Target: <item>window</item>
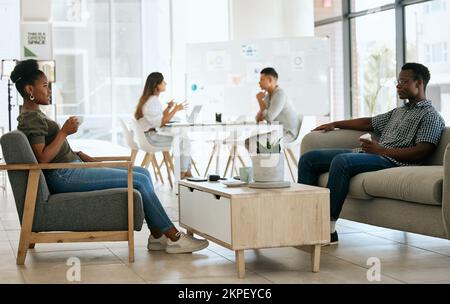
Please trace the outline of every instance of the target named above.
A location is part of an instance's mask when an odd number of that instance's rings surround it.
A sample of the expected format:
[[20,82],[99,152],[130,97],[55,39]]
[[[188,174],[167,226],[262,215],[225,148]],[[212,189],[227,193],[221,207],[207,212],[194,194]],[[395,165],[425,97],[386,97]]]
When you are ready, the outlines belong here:
[[330,39],[331,76],[331,98],[330,102],[331,108],[331,120],[340,120],[344,119],[344,80],[343,82],[344,74],[343,51],[343,34],[342,36],[343,27],[342,22],[335,22],[333,23],[317,27],[316,26],[315,33],[317,37],[326,37]]
[[[398,73],[397,58],[410,62],[418,62],[427,66],[431,73],[431,80],[427,90],[427,96],[441,112],[446,121],[450,123],[450,59],[449,55],[450,37],[445,29],[450,28],[450,12],[448,0],[424,0],[408,1],[386,0],[349,0],[350,6],[349,11],[342,11],[341,15],[336,15],[339,6],[345,3],[341,1],[334,7],[335,1],[325,1],[315,0],[316,36],[329,36],[332,42],[333,78],[332,116],[339,117],[341,108],[351,108],[351,117],[358,117],[374,115],[385,112],[401,104],[397,97],[394,81]],[[343,37],[349,37],[351,41],[342,43],[343,51],[340,55],[338,49],[333,49],[339,39],[333,36],[333,30],[341,27],[342,21],[351,25],[343,28]],[[348,66],[342,65],[342,72],[338,68],[338,62],[347,58],[346,54],[350,54]],[[397,38],[396,33],[405,33],[405,42],[401,49],[397,49],[397,44],[402,42],[403,36]],[[398,22],[396,12],[400,12],[401,8],[404,12],[404,22]],[[342,105],[338,102],[340,96],[352,96],[351,100],[343,100]],[[405,49],[405,57],[398,52]],[[343,94],[337,89],[341,85]],[[344,118],[349,119],[347,111]],[[347,9],[344,5],[340,10]],[[343,57],[339,61],[338,56]]]
[[448,62],[447,42],[437,42],[439,43],[425,44],[425,63],[430,64],[444,63]]
[[430,69],[431,75],[431,79],[427,89],[427,96],[433,103],[436,109],[438,109],[448,125],[450,122],[450,70],[448,49],[450,44],[450,37],[444,28],[450,28],[450,16],[445,18],[441,11],[446,7],[445,1],[437,0],[408,6],[405,9],[406,43],[407,55],[406,60],[412,62],[418,62],[424,64]]
[[317,21],[329,18],[340,16],[342,15],[342,0],[314,0],[315,20]]
[[437,42],[439,43],[428,44],[424,47],[426,47],[426,63],[446,63],[448,59],[447,48],[447,42]]
[[433,0],[435,1],[431,1],[422,7],[425,14],[430,14],[434,13],[443,12],[447,10],[447,1],[449,0]]
[[391,10],[356,18],[352,20],[352,73],[353,117],[359,117],[372,116],[386,112],[396,107],[397,102],[394,82],[396,78],[396,67],[395,16],[393,10]]
[[356,12],[380,7],[384,5],[391,4],[395,3],[395,0],[351,0],[351,10],[352,12]]
[[72,138],[99,139],[116,142],[117,131],[121,129],[116,127],[118,115],[131,116],[142,89],[141,0],[72,0],[70,1],[55,1],[52,7],[54,36],[54,54],[56,61],[57,81],[53,88],[55,95],[56,117],[58,122],[62,125],[69,116],[79,115],[84,117],[84,121],[79,130]]

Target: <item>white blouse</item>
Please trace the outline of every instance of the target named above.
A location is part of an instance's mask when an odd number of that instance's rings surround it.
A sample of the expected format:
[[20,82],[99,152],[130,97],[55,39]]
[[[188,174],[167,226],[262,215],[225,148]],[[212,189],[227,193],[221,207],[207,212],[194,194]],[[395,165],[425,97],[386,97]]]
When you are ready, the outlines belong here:
[[148,131],[148,130],[153,128],[157,129],[160,128],[163,115],[163,109],[158,96],[155,95],[150,97],[144,105],[142,110],[143,112],[143,117],[138,120],[144,131]]

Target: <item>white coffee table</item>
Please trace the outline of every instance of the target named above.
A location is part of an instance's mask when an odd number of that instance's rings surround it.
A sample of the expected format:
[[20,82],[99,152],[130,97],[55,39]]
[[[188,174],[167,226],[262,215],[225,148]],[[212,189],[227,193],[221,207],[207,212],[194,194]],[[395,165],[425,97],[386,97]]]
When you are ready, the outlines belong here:
[[238,277],[242,279],[245,275],[245,267],[244,250],[253,249],[294,246],[310,252],[313,272],[319,272],[321,245],[329,243],[330,239],[330,218],[329,189],[297,184],[293,184],[290,188],[278,189],[254,189],[245,187],[235,188],[230,188],[218,182],[198,182],[179,181],[179,218],[180,226],[186,229],[189,234],[197,234],[211,241],[229,249],[235,251]]

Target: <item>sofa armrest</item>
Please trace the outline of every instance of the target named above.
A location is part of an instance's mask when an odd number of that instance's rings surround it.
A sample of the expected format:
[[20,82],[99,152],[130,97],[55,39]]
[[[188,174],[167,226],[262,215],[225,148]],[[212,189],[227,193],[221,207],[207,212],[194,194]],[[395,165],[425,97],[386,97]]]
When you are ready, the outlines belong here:
[[[336,129],[336,130],[324,133],[320,131],[311,132],[304,137],[301,144],[301,155],[309,151],[317,149],[331,149],[335,148],[350,149],[356,148],[360,146],[359,141],[359,137],[364,134],[369,133],[366,131],[344,130],[340,129]],[[376,138],[374,134],[371,133],[373,138]]]
[[442,210],[443,216],[444,226],[446,230],[447,234],[447,238],[450,239],[450,144],[448,144],[445,150],[443,164],[444,169],[443,184]]
[[96,162],[74,163],[48,163],[26,164],[0,164],[0,170],[35,170],[40,169],[38,170],[59,169],[66,169],[89,168],[103,168],[126,167],[130,167],[132,170],[132,165],[131,161],[110,161],[108,162]]

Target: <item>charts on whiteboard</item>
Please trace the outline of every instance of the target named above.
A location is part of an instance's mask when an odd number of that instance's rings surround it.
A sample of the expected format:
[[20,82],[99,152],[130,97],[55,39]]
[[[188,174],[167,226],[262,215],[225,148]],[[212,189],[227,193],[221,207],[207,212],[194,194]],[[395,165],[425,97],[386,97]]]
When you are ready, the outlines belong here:
[[187,48],[186,87],[186,97],[191,105],[202,104],[203,108],[200,117],[203,121],[211,121],[214,117],[214,113],[222,113],[225,120],[233,120],[240,116],[244,115],[252,119],[258,110],[258,106],[255,96],[260,91],[259,84],[260,71],[266,67],[272,67],[276,69],[279,75],[279,85],[285,90],[294,106],[300,114],[325,116],[330,114],[330,75],[329,42],[327,38],[305,37],[292,38],[263,39],[253,40],[240,40],[212,43],[189,44]]

